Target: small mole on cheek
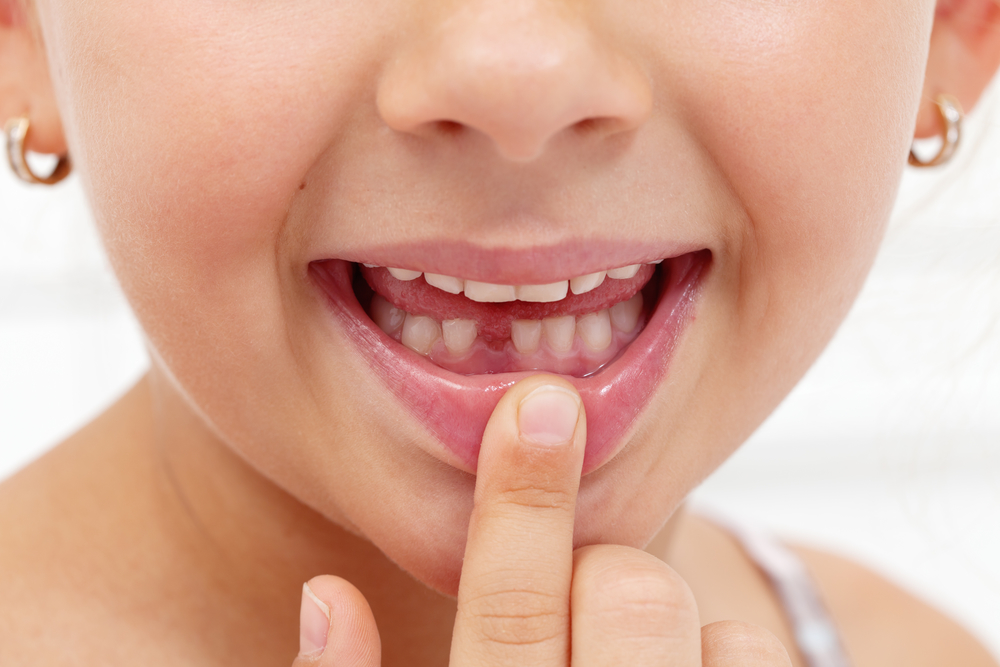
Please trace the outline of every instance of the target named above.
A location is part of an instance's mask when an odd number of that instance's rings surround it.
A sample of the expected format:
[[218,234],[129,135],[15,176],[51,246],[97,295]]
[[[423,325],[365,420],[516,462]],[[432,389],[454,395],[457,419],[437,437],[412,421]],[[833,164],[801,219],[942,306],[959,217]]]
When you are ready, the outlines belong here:
[[306,182],[302,182],[299,187],[299,190],[304,190],[306,187]]

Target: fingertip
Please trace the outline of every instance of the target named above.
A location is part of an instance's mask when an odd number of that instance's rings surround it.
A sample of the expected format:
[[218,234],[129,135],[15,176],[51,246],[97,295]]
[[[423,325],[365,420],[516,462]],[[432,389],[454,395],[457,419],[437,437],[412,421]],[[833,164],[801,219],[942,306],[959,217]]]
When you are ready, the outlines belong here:
[[374,617],[366,599],[357,588],[342,578],[329,575],[322,575],[313,578],[303,586],[302,607],[300,622],[300,654],[294,663],[295,667],[335,665],[339,667],[379,667],[381,658],[380,640]]
[[537,374],[521,380],[510,387],[495,408],[484,435],[484,443],[494,443],[499,441],[522,442],[529,446],[556,447],[578,441],[585,435],[585,414],[581,396],[574,386],[564,378],[547,374]]
[[548,446],[566,445],[572,441],[581,415],[582,402],[578,393],[573,389],[550,383],[546,383],[536,387],[520,400],[518,407],[518,429],[520,438],[536,444]]
[[331,615],[329,605],[318,597],[310,587],[308,583],[304,583],[300,611],[300,643],[299,656],[304,657],[322,654],[326,646],[329,632]]
[[511,386],[495,409],[486,427],[478,458],[476,499],[477,505],[488,498],[496,498],[513,489],[556,491],[574,499],[578,489],[586,445],[587,433],[583,402],[578,391],[565,379],[553,375],[539,374],[524,379]]

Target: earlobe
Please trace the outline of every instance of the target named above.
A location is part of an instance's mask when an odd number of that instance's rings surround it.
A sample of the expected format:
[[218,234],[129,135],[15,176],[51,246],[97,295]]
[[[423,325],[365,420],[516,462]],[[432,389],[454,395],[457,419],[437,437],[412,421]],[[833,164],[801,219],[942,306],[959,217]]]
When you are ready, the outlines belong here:
[[63,155],[68,151],[50,77],[44,49],[38,40],[30,22],[22,13],[19,2],[15,0],[0,0],[0,127],[11,118],[27,115],[30,119],[32,128],[27,143],[27,149],[33,152]]
[[995,0],[938,0],[931,41],[923,93],[914,137],[924,138],[942,134],[943,128],[936,100],[942,93],[953,95],[967,112],[972,109],[1000,66],[1000,4]]
[[17,0],[0,0],[0,27],[7,28],[24,23],[24,18],[21,3]]

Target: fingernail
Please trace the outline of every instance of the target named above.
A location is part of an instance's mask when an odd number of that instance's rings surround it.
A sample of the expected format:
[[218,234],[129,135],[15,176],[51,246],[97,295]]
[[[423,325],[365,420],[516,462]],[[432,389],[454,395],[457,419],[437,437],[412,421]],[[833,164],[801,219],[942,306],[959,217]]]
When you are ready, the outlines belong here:
[[300,656],[315,655],[322,652],[326,646],[330,622],[330,611],[329,606],[315,596],[308,584],[304,584],[300,614]]
[[580,413],[580,400],[576,394],[558,386],[545,385],[535,389],[521,401],[518,411],[518,425],[521,437],[540,444],[551,445],[565,444],[572,440]]

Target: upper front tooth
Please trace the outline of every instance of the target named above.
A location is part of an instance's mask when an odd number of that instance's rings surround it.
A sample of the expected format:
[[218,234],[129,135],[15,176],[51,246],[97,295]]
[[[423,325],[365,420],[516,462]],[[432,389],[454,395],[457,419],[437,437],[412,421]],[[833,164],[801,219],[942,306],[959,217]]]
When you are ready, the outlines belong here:
[[422,272],[389,267],[388,271],[395,279],[402,281],[411,281],[419,278]]
[[638,264],[628,266],[610,270],[607,273],[608,277],[615,279],[630,279],[636,275],[640,267]]
[[564,280],[559,282],[542,285],[525,285],[517,286],[515,290],[516,298],[521,301],[530,302],[553,302],[561,300],[566,297],[569,285],[568,281]]
[[515,287],[511,285],[501,285],[467,280],[465,283],[465,296],[474,301],[496,303],[513,301],[517,299],[516,294]]
[[465,286],[463,280],[458,278],[439,274],[425,273],[425,279],[428,284],[450,293],[454,294],[458,294],[462,292]]
[[574,294],[582,294],[595,289],[602,284],[606,276],[606,272],[602,271],[577,277],[570,280],[570,288]]

